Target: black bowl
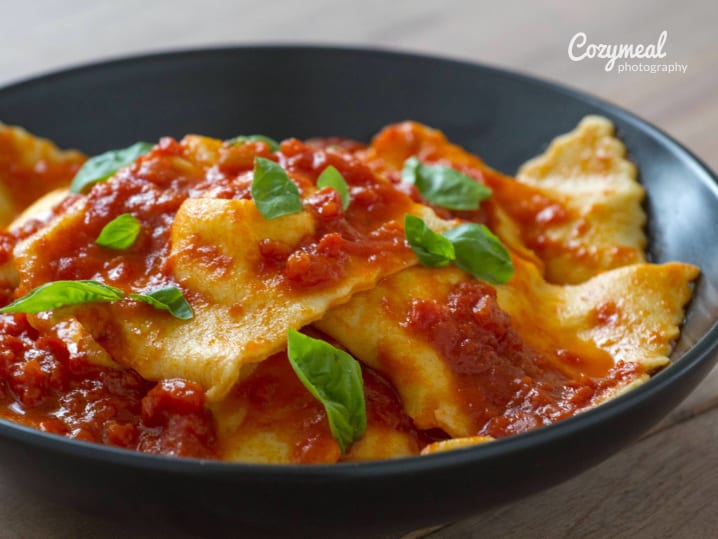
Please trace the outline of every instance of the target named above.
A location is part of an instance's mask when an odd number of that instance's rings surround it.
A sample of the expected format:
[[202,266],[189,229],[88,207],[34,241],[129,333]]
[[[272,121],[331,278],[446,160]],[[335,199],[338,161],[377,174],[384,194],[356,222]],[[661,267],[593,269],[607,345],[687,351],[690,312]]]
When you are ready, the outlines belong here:
[[599,113],[614,121],[646,188],[651,256],[654,261],[680,260],[698,265],[702,270],[672,364],[641,387],[598,408],[555,425],[479,447],[425,457],[371,463],[312,466],[279,466],[228,464],[152,456],[68,440],[0,421],[0,453],[4,476],[13,476],[50,496],[76,503],[94,512],[117,513],[119,525],[131,518],[204,533],[274,532],[363,534],[407,530],[457,519],[550,486],[595,465],[639,436],[686,396],[715,363],[718,340],[718,250],[711,249],[718,226],[718,193],[715,176],[693,155],[659,130],[630,114],[598,99],[552,84],[497,69],[441,59],[379,51],[302,47],[244,47],[153,55],[84,67],[37,78],[0,90],[0,119],[91,154],[140,140],[195,132],[224,138],[241,133],[260,132],[274,137],[340,135],[365,141],[385,124],[411,118],[438,128],[500,170],[512,173],[522,161],[539,153],[555,135],[568,131],[586,114]]

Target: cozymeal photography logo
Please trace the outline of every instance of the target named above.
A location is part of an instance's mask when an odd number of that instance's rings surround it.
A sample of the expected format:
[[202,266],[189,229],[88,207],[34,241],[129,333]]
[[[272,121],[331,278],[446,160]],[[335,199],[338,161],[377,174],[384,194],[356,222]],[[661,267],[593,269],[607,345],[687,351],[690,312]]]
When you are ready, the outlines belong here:
[[[616,71],[618,73],[638,72],[657,73],[686,73],[688,65],[675,62],[659,62],[655,60],[663,60],[668,57],[667,49],[668,31],[663,29],[655,42],[647,43],[593,43],[585,32],[578,32],[570,39],[568,47],[568,57],[575,62],[580,62],[586,60],[605,60],[604,69],[608,72]],[[653,62],[644,62],[643,60],[654,60]]]

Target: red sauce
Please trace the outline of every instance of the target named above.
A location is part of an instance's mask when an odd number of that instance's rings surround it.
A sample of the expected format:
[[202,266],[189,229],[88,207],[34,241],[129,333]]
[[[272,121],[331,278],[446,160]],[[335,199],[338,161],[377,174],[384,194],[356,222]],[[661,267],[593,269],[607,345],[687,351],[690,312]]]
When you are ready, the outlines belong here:
[[[198,181],[198,177],[186,177],[173,166],[172,159],[182,153],[182,146],[170,139],[163,139],[154,150],[109,180],[95,185],[89,193],[85,202],[86,212],[83,218],[73,223],[63,236],[43,245],[42,254],[28,270],[16,294],[22,295],[43,282],[64,279],[95,279],[130,291],[142,291],[149,286],[158,286],[172,282],[167,266],[170,228],[175,214],[188,195],[190,187]],[[126,250],[119,252],[96,245],[95,241],[104,226],[123,213],[130,213],[141,222],[141,231],[134,245]]]
[[319,137],[306,140],[307,145],[313,148],[328,150],[332,150],[352,152],[357,152],[365,149],[366,145],[364,143],[340,137]]
[[[343,149],[307,145],[293,138],[281,143],[281,151],[273,154],[264,142],[220,147],[218,163],[197,163],[187,146],[166,137],[150,152],[106,181],[96,184],[85,197],[71,196],[65,199],[47,219],[83,204],[81,217],[69,223],[61,236],[44,243],[33,258],[24,259],[22,284],[13,294],[18,298],[46,281],[94,279],[133,293],[173,283],[168,241],[176,212],[187,197],[249,198],[254,159],[259,156],[279,161],[302,192],[313,191],[303,199],[305,207],[318,221],[317,233],[292,247],[268,239],[259,244],[263,260],[259,270],[282,275],[287,287],[294,289],[330,285],[343,277],[353,256],[377,265],[396,256],[411,257],[411,252],[405,244],[401,222],[412,201],[375,176],[363,163]],[[20,422],[73,437],[147,451],[207,457],[213,454],[214,435],[212,423],[199,399],[200,388],[189,381],[146,382],[131,370],[104,369],[71,359],[61,342],[38,333],[21,318],[4,317],[0,329],[5,357],[1,375],[7,414]],[[96,245],[95,241],[105,224],[123,213],[130,213],[142,223],[139,237],[128,250],[116,251]],[[315,189],[316,179],[328,165],[336,166],[351,188],[353,202],[346,213],[335,189]],[[78,311],[77,317],[92,316],[98,328],[97,341],[112,354],[117,337],[111,323],[101,324],[106,311],[101,308]],[[198,258],[220,278],[231,268],[232,261],[210,246],[198,247]],[[0,258],[8,259],[17,241],[37,231],[45,222],[31,222],[16,232],[0,236]],[[322,417],[323,411],[313,398],[303,400]],[[14,298],[11,289],[4,290],[3,304]],[[149,309],[144,304],[126,308]],[[384,412],[380,417],[394,417]]]
[[[186,198],[207,195],[226,198],[249,198],[254,158],[259,156],[279,161],[302,192],[316,190],[304,198],[305,209],[313,213],[318,222],[317,232],[286,253],[276,249],[262,250],[270,258],[257,269],[280,274],[290,290],[334,284],[345,275],[348,257],[361,257],[378,264],[397,257],[411,257],[411,252],[405,244],[401,227],[383,225],[388,221],[402,222],[411,200],[377,177],[359,160],[346,152],[313,148],[295,139],[283,141],[280,152],[273,154],[264,142],[221,147],[219,163],[208,168],[179,166],[175,159],[186,157],[187,147],[167,137],[149,153],[105,182],[96,184],[89,193],[85,202],[86,212],[82,220],[72,224],[63,236],[44,246],[41,255],[28,270],[18,296],[45,282],[62,279],[96,279],[127,290],[142,291],[150,286],[173,284],[168,257],[170,228],[175,214]],[[130,213],[141,222],[142,230],[136,243],[128,250],[119,253],[95,244],[95,240],[104,226],[122,213]],[[347,212],[343,212],[341,199],[335,190],[328,188],[314,190],[317,178],[330,164],[338,169],[352,189],[352,203]],[[0,258],[12,248],[12,241],[0,242]],[[220,272],[227,264],[217,266]],[[206,253],[197,253],[203,260]]]
[[[294,139],[285,140],[275,153],[262,141],[221,147],[217,164],[182,166],[176,160],[192,159],[184,145],[166,137],[148,154],[110,179],[93,187],[84,202],[88,211],[59,238],[43,246],[36,260],[31,260],[17,297],[45,282],[62,279],[96,279],[131,292],[173,283],[168,239],[175,213],[187,197],[249,199],[254,159],[258,156],[279,161],[304,195],[304,206],[317,220],[317,231],[294,247],[269,239],[261,241],[258,271],[280,276],[289,291],[333,285],[344,277],[356,259],[381,266],[412,255],[405,242],[401,223],[413,200],[422,201],[416,190],[399,188],[397,172],[387,174],[396,185],[375,175],[362,156],[361,147],[351,142],[327,139],[306,144]],[[1,315],[0,326],[0,416],[50,432],[84,440],[155,453],[214,458],[218,450],[213,418],[205,407],[202,388],[188,380],[145,381],[132,370],[102,368],[72,356],[61,341],[32,329],[23,315]],[[475,422],[476,433],[500,437],[557,421],[592,403],[603,390],[635,375],[639,366],[619,365],[604,376],[582,376],[556,365],[581,365],[583,358],[563,349],[549,355],[532,350],[512,327],[510,317],[497,305],[495,289],[478,281],[457,285],[446,298],[415,301],[406,315],[405,326],[435,347],[456,375],[456,389]],[[297,463],[339,459],[337,443],[331,435],[323,407],[301,384],[282,353],[259,364],[254,372],[234,389],[233,397],[247,400],[253,410],[247,428],[278,428],[295,437],[294,456]],[[563,222],[568,217],[561,205],[531,192],[527,197],[519,183],[496,180],[478,164],[456,165],[459,169],[492,187],[496,199],[520,223],[525,242],[536,251],[546,248],[546,239],[541,235],[547,224]],[[445,436],[441,432],[421,433],[415,429],[392,385],[366,366],[363,371],[368,421],[410,434],[421,445]],[[122,213],[132,213],[142,224],[141,236],[129,250],[118,252],[95,245],[95,240],[104,226]],[[316,189],[317,177],[330,165],[338,169],[349,185],[352,201],[346,212],[334,189]],[[210,246],[197,245],[197,257],[221,280],[233,263]],[[46,221],[29,222],[20,230],[0,236],[0,262],[7,261],[17,241],[37,231]],[[494,217],[490,201],[475,212],[458,213],[461,218],[491,224]],[[607,304],[596,309],[598,323],[611,323],[617,313]],[[440,149],[419,155],[423,161],[445,164]],[[68,197],[47,219],[67,210],[79,197]],[[116,336],[109,331],[97,340],[111,351]],[[10,289],[0,287],[0,303],[11,300]],[[446,218],[453,214],[436,208]],[[143,304],[129,308],[151,309]]]
[[403,228],[397,223],[402,223],[404,214],[410,210],[411,200],[388,183],[376,177],[366,165],[348,153],[318,149],[293,138],[281,143],[279,161],[302,192],[314,188],[318,176],[329,166],[334,166],[342,175],[350,188],[352,202],[346,212],[342,209],[342,202],[337,192],[330,188],[319,189],[304,198],[304,207],[314,215],[318,224],[316,234],[306,238],[290,252],[274,245],[262,247],[263,260],[260,269],[272,268],[279,269],[288,286],[297,290],[334,284],[345,275],[350,258],[357,257],[378,264],[400,257],[410,257],[411,253],[404,240]]
[[[291,367],[285,353],[279,353],[258,364],[255,370],[233,390],[231,399],[244,403],[248,408],[244,421],[237,434],[238,441],[255,432],[263,433],[269,430],[293,446],[291,462],[306,463],[336,462],[340,457],[339,446],[332,436],[325,410],[319,401],[313,397],[300,381]],[[393,430],[405,433],[416,440],[417,447],[422,447],[437,438],[419,432],[405,412],[396,390],[379,373],[362,365],[362,373],[368,425],[386,427]]]
[[0,315],[0,403],[0,416],[45,431],[81,440],[153,453],[186,457],[215,458],[216,435],[212,417],[204,406],[204,392],[198,384],[185,380],[164,380],[158,383],[145,381],[134,371],[98,367],[70,355],[64,343],[57,339],[40,334],[29,325],[24,315]]
[[490,205],[497,205],[509,214],[514,221],[518,224],[523,242],[543,259],[548,249],[555,247],[546,235],[546,231],[550,226],[564,223],[577,219],[560,201],[545,197],[530,187],[498,174],[488,174],[487,181],[493,192],[492,199]]
[[[85,157],[76,152],[59,154],[56,160],[41,159],[28,165],[22,157],[25,143],[17,141],[12,128],[0,130],[0,177],[3,183],[4,190],[14,209],[19,210],[27,206],[46,193],[54,189],[66,186],[84,163]],[[31,148],[34,142],[30,145],[30,151],[35,151]],[[44,144],[43,140],[36,144]]]
[[[410,307],[403,325],[421,339],[431,344],[456,374],[456,390],[463,398],[464,408],[474,420],[476,434],[492,436],[498,438],[521,432],[565,418],[588,406],[605,390],[624,380],[634,378],[640,367],[621,363],[601,378],[580,375],[573,377],[557,366],[554,358],[531,349],[511,326],[511,317],[497,304],[495,288],[479,281],[470,281],[457,284],[444,300],[415,300]],[[555,357],[570,363],[574,361],[571,355],[558,349]]]
[[255,371],[235,387],[230,398],[245,404],[248,409],[246,417],[237,435],[240,440],[257,432],[262,433],[268,430],[275,433],[292,445],[292,462],[304,463],[335,462],[339,457],[340,451],[337,443],[332,436],[326,415],[321,403],[310,394],[302,384],[290,366],[285,353],[279,353],[265,360],[257,366]]
[[395,388],[382,376],[377,371],[366,366],[362,366],[362,374],[367,410],[367,420],[369,425],[379,425],[395,431],[403,432],[415,439],[420,448],[436,439],[439,435],[435,432],[428,433],[418,431],[411,420],[406,414],[401,400]]

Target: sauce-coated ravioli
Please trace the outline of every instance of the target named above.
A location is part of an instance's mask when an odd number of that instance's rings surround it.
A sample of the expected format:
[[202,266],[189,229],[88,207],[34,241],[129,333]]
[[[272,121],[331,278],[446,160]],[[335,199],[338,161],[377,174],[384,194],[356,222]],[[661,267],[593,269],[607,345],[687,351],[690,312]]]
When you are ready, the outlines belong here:
[[[641,187],[609,120],[589,116],[576,130],[553,141],[546,153],[523,166],[515,180],[496,171],[430,128],[409,121],[384,128],[368,146],[340,139],[283,140],[253,135],[225,141],[191,135],[180,141],[164,138],[156,146],[141,143],[85,161],[78,152],[65,152],[18,129],[0,128],[0,209],[7,226],[0,243],[0,271],[3,311],[0,315],[0,417],[77,439],[169,455],[269,463],[321,463],[401,457],[477,444],[549,424],[596,405],[640,383],[667,363],[698,268],[677,262],[660,265],[645,264]],[[17,196],[17,178],[28,176],[33,196]],[[71,184],[71,193],[52,191]]]

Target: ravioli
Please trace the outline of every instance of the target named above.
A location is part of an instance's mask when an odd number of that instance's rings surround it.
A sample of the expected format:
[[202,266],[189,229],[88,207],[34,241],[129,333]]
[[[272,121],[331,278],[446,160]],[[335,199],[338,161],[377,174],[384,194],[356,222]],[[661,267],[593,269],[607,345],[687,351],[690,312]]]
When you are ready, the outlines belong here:
[[517,180],[536,189],[547,197],[561,200],[572,217],[547,228],[543,233],[543,258],[546,263],[546,275],[549,280],[559,283],[579,283],[601,271],[633,263],[644,262],[646,241],[643,229],[646,219],[641,203],[646,193],[636,179],[636,167],[625,158],[626,148],[614,135],[614,125],[604,117],[588,116],[582,120],[575,130],[552,141],[545,153],[524,164],[517,173]]
[[607,269],[644,261],[645,237],[643,231],[645,216],[641,206],[645,191],[637,181],[635,166],[625,158],[625,146],[615,137],[613,124],[604,117],[588,116],[570,133],[558,137],[543,154],[522,165],[516,181],[490,168],[477,157],[450,143],[440,132],[412,122],[386,127],[374,140],[366,155],[373,166],[387,174],[396,174],[401,168],[405,159],[413,155],[426,162],[449,164],[493,189],[493,196],[483,204],[480,212],[455,214],[463,219],[484,221],[516,252],[539,267],[549,281],[561,284],[579,283]]
[[[639,206],[644,192],[635,179],[635,167],[624,159],[625,147],[613,137],[613,127],[607,119],[588,116],[573,133],[558,138],[545,154],[522,167],[523,184],[494,172],[479,159],[448,143],[441,133],[411,122],[386,127],[365,153],[372,166],[388,176],[396,175],[405,160],[413,154],[425,162],[449,164],[493,188],[493,198],[482,205],[483,212],[452,212],[472,221],[487,222],[514,252],[515,277],[508,284],[496,286],[498,307],[510,317],[515,347],[530,349],[535,357],[528,362],[529,369],[550,373],[551,383],[569,386],[576,376],[596,377],[587,399],[580,402],[568,393],[551,395],[557,418],[563,416],[558,408],[577,410],[596,404],[647,379],[648,374],[665,365],[683,316],[683,307],[691,297],[689,283],[698,276],[698,268],[678,263],[656,266],[635,263],[644,261],[643,213]],[[458,438],[482,434],[505,435],[506,429],[495,429],[473,410],[482,406],[484,395],[465,396],[479,381],[471,370],[458,374],[450,368],[455,350],[441,350],[425,336],[431,331],[409,332],[407,318],[416,300],[446,302],[452,288],[472,279],[456,269],[408,269],[383,281],[374,290],[356,296],[348,303],[330,312],[315,326],[347,346],[356,356],[388,377],[400,392],[408,414],[422,429],[439,428]],[[530,410],[506,419],[507,424],[533,421],[530,399],[521,398],[518,387],[516,395],[490,396],[494,401],[504,399],[498,407],[492,402],[486,405],[496,417],[514,408]],[[540,237],[543,248],[527,256],[526,243],[533,244]],[[469,340],[470,335],[437,335],[435,339]],[[613,211],[605,208],[614,203],[622,217],[613,221]],[[588,256],[578,244],[607,256]],[[585,283],[580,286],[556,286],[545,280],[561,283]],[[523,367],[510,376],[528,376]],[[502,334],[491,343],[496,346],[507,334]],[[530,177],[550,178],[544,183]],[[583,230],[578,236],[570,231]]]
[[220,458],[227,461],[284,464],[334,463],[340,461],[366,461],[417,455],[422,445],[418,431],[403,411],[401,404],[392,387],[377,374],[369,369],[363,368],[364,391],[367,409],[367,431],[343,456],[329,429],[324,408],[303,386],[290,366],[285,353],[281,352],[256,365],[248,366],[250,371],[225,399],[211,406],[217,422],[220,445]]
[[43,195],[55,189],[67,186],[87,158],[81,153],[73,150],[62,151],[50,141],[36,137],[20,127],[13,127],[0,123],[0,227],[5,227],[33,202]]
[[[350,208],[346,221],[341,215],[326,217],[327,207],[335,211],[333,191],[323,191],[298,179],[308,206],[299,213],[270,220],[260,215],[253,200],[213,198],[218,183],[208,180],[221,143],[190,136],[170,153],[159,147],[81,199],[56,220],[17,246],[15,254],[23,293],[40,284],[60,278],[98,278],[120,285],[126,292],[142,292],[157,283],[176,281],[193,300],[194,318],[183,322],[146,306],[127,301],[109,305],[94,305],[70,309],[67,314],[79,320],[116,362],[134,369],[148,380],[181,377],[202,384],[210,400],[220,400],[238,379],[243,365],[263,360],[285,348],[288,328],[300,328],[320,318],[330,308],[349,300],[353,293],[371,288],[380,278],[418,263],[412,251],[404,245],[402,222],[406,212],[420,216],[439,231],[455,225],[437,218],[431,209],[415,203],[351,161],[364,183],[356,188],[377,198],[368,208]],[[100,230],[98,222],[104,223],[128,210],[142,221],[146,237],[126,254],[109,252],[93,243]],[[241,194],[245,192],[241,175],[234,179]],[[161,184],[174,177],[173,191]]]
[[[71,437],[152,452],[249,463],[298,464],[362,461],[428,454],[484,443],[559,421],[629,391],[666,365],[699,269],[681,262],[646,264],[642,189],[609,120],[587,116],[575,130],[552,141],[545,153],[522,166],[516,179],[501,174],[435,130],[410,121],[386,127],[368,146],[340,139],[272,141],[263,136],[224,141],[196,135],[162,140],[150,151],[80,196],[63,190],[85,158],[76,152],[65,152],[22,131],[0,127],[0,179],[6,187],[30,175],[34,191],[25,199],[0,189],[0,214],[9,224],[0,243],[0,277],[5,304],[52,280],[91,280],[118,288],[126,297],[112,302],[71,305],[34,314],[0,314],[0,346],[10,350],[0,365],[0,380],[13,390],[0,395],[0,416]],[[351,443],[335,441],[321,397],[309,389],[287,359],[287,333],[294,328],[348,352],[360,362],[362,385],[354,384],[353,400],[366,403],[366,431]],[[455,243],[431,253],[432,267],[421,266],[402,224],[407,214],[420,217],[435,234],[472,222],[488,226],[506,247],[515,269],[512,279],[493,285],[449,264],[460,248]],[[402,182],[401,171],[408,157],[451,168],[490,188],[493,194],[475,210],[451,211],[431,203],[415,187]],[[262,214],[254,200],[255,165],[261,157],[297,187],[301,209],[278,217]],[[125,213],[138,222],[140,231],[129,247],[118,249],[96,244],[99,233]],[[192,307],[190,319],[175,318],[167,305],[149,304],[126,295],[149,294],[170,287]],[[332,167],[344,183],[323,185],[318,179]],[[332,366],[321,375],[330,383]]]
[[[413,268],[387,278],[371,291],[356,295],[350,302],[331,311],[314,326],[345,345],[357,358],[381,372],[397,387],[408,414],[421,429],[441,428],[454,437],[506,434],[488,424],[498,416],[506,415],[508,432],[527,421],[534,421],[553,406],[556,419],[602,401],[604,392],[613,392],[668,363],[668,355],[683,317],[682,307],[690,297],[689,282],[697,276],[697,268],[685,264],[633,265],[603,273],[580,285],[560,286],[546,283],[534,266],[515,256],[516,274],[508,284],[496,286],[496,305],[511,318],[508,327],[497,327],[500,317],[491,312],[485,322],[479,313],[493,307],[491,294],[484,288],[472,295],[465,311],[444,309],[462,298],[460,284],[472,285],[476,280],[457,269]],[[595,379],[582,399],[563,389],[582,377]],[[513,381],[524,377],[534,378],[538,386],[545,383],[548,392],[538,400],[528,386]],[[411,330],[413,310],[431,307],[425,323]],[[471,339],[485,344],[477,349],[470,346]],[[563,384],[559,391],[548,385]],[[538,406],[543,406],[541,414],[535,413]],[[526,413],[513,413],[520,408]]]

